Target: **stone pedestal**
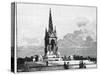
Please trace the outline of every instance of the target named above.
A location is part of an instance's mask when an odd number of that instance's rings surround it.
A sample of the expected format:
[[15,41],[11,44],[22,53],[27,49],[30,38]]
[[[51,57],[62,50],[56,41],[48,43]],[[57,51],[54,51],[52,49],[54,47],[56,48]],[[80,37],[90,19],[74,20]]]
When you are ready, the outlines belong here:
[[52,52],[48,52],[45,57],[45,60],[48,61],[60,61],[60,53],[59,52],[56,54],[55,54]]

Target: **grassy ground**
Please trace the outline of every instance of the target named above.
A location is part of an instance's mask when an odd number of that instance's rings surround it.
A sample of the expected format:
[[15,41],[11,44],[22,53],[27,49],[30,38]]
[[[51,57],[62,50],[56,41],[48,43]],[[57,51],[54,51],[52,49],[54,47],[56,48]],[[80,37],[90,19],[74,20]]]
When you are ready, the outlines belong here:
[[[26,64],[22,64],[18,65],[18,72],[29,72],[38,71],[42,71],[55,70],[64,70],[64,68],[65,70],[64,65],[49,65],[47,66],[45,62],[27,62]],[[69,67],[69,69],[79,69],[79,64],[70,64]],[[86,68],[96,68],[97,66],[97,65],[93,63],[94,64],[86,64]]]

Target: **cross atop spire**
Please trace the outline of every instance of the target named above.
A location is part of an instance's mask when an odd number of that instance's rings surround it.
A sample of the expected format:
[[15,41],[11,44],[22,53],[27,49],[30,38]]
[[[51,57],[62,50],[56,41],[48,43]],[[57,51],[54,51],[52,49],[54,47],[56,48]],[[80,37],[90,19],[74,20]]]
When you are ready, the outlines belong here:
[[49,31],[52,32],[53,31],[53,27],[52,18],[51,12],[51,8],[50,7],[49,14]]

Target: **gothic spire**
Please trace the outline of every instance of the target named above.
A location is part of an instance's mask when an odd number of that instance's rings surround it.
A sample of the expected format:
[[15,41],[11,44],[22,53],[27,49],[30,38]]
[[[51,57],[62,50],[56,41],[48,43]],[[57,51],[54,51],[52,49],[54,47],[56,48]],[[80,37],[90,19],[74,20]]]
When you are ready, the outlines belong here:
[[52,32],[53,31],[53,27],[52,18],[51,12],[51,8],[50,7],[49,14],[49,31]]
[[55,25],[54,33],[55,31],[55,36],[57,36],[56,27]]
[[56,31],[56,25],[55,27],[55,33]]
[[47,28],[45,28],[45,39],[47,36]]

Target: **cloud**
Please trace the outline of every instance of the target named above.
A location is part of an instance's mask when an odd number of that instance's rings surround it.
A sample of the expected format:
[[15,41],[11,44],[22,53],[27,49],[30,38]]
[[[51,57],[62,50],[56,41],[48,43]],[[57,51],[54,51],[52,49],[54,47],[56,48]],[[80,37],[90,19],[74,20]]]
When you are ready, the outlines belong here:
[[89,20],[87,18],[83,17],[79,17],[76,19],[76,23],[78,27],[82,27],[86,26],[89,22]]
[[83,38],[84,34],[85,33],[80,30],[76,30],[78,31],[74,31],[73,33],[69,33],[64,36],[63,39],[58,40],[58,48],[62,55],[74,55],[72,54],[87,56],[96,56],[97,50],[97,45],[96,41],[94,41],[92,37],[88,35],[89,36],[85,37],[85,41]]
[[77,25],[78,29],[74,31],[71,33],[67,33],[63,38],[63,39],[58,40],[58,44],[59,50],[61,53],[61,54],[66,55],[67,54],[68,55],[77,54],[85,56],[96,56],[97,51],[97,47],[96,32],[96,20],[91,20],[87,18],[83,17],[82,17],[75,19],[75,20],[74,24]]
[[96,32],[96,28],[97,30],[96,25],[96,20],[91,20],[87,18],[83,17],[80,17],[75,19],[75,23],[79,28],[82,32],[84,34],[82,35],[84,40],[86,40],[87,35],[88,36],[91,36],[94,41],[96,41],[96,35],[97,37]]

